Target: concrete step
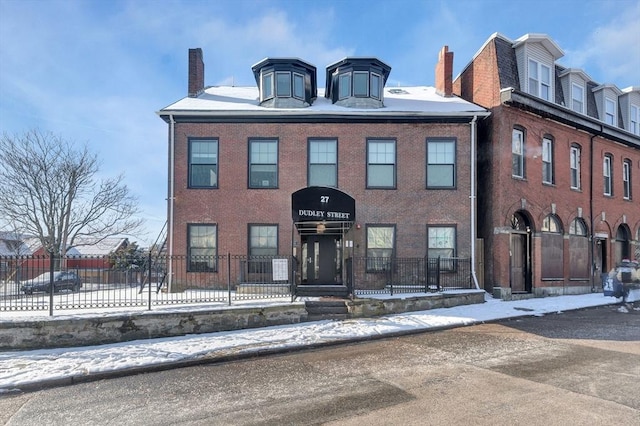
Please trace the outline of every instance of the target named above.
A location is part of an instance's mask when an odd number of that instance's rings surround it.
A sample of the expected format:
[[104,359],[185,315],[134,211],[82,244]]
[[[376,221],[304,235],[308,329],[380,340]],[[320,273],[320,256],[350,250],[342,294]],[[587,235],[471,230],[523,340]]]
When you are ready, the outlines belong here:
[[349,318],[347,314],[325,314],[319,315],[321,314],[315,315],[316,314],[312,315],[308,315],[307,317],[307,321],[311,321],[332,320],[345,320]]
[[321,297],[328,296],[343,297],[345,298],[349,296],[348,290],[346,286],[342,285],[299,285],[296,289],[296,297]]
[[322,314],[348,314],[348,309],[343,301],[338,301],[324,302],[318,301],[320,302],[305,302],[305,309],[309,315]]
[[343,320],[349,318],[349,312],[345,300],[320,300],[316,301],[305,301],[305,308],[308,314],[307,319],[308,321],[327,320]]

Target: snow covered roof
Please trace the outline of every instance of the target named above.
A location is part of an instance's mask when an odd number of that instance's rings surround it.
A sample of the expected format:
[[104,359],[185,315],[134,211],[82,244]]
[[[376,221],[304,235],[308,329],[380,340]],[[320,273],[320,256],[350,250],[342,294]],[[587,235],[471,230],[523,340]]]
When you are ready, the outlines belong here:
[[105,256],[121,247],[127,240],[126,238],[118,237],[110,237],[96,243],[94,239],[80,239],[75,241],[75,246],[70,250],[74,250],[74,253],[68,252],[69,255],[94,256]]
[[328,99],[324,97],[324,89],[318,89],[318,96],[311,106],[304,108],[274,108],[259,106],[259,92],[257,87],[243,87],[215,86],[206,88],[204,92],[197,97],[186,97],[162,109],[158,114],[164,116],[171,114],[178,115],[239,116],[239,115],[290,116],[320,115],[363,116],[373,117],[380,116],[435,116],[439,117],[450,116],[470,116],[477,115],[481,116],[490,115],[487,110],[473,103],[464,100],[456,96],[444,97],[437,94],[435,88],[426,86],[404,87],[384,87],[384,108],[364,108],[346,107],[334,104]]

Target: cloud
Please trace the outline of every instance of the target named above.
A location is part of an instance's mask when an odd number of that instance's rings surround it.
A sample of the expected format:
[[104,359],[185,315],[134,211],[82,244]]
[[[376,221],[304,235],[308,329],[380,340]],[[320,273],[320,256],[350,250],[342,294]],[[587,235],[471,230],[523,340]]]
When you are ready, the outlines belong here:
[[[571,50],[565,50],[566,56],[562,59],[571,64],[570,66],[576,68],[583,68],[588,75],[595,77],[596,75],[602,78],[598,83],[612,83],[622,88],[632,85],[638,85],[638,71],[640,67],[640,27],[640,2],[621,2],[620,5],[626,5],[627,7],[612,8],[619,13],[604,24],[596,26],[584,40],[584,43]],[[585,68],[588,63],[589,69]]]

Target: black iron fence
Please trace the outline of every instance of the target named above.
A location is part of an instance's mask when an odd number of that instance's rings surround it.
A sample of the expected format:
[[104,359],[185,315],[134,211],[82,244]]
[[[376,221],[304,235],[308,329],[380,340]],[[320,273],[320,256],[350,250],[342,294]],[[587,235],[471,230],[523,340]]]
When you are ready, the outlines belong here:
[[356,295],[375,294],[421,293],[436,292],[446,290],[469,289],[473,288],[473,283],[470,258],[386,258],[355,257],[347,260],[347,269],[352,271],[349,275],[352,280],[351,285]]
[[[0,256],[0,311],[49,310],[51,315],[56,310],[117,308],[134,307],[151,310],[155,306],[213,303],[228,304],[271,299],[294,300],[299,283],[300,271],[296,258],[291,256],[267,256],[227,255],[198,257],[150,255],[142,259],[133,259],[129,262],[120,260],[115,267],[106,257],[76,257],[56,258],[49,256]],[[347,260],[345,282],[351,295],[413,293],[472,288],[471,267],[470,259],[454,258],[378,258],[356,257]]]

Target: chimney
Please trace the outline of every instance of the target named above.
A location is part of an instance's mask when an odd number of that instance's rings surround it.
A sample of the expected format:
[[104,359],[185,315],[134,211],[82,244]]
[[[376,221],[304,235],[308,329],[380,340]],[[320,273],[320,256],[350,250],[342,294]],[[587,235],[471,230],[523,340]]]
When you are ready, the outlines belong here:
[[444,46],[439,53],[438,60],[435,70],[435,85],[436,91],[440,96],[451,97],[452,95],[452,83],[453,61],[453,52],[448,52],[448,46]]
[[188,90],[188,97],[197,97],[204,89],[204,66],[202,48],[195,48],[193,49],[189,49]]

